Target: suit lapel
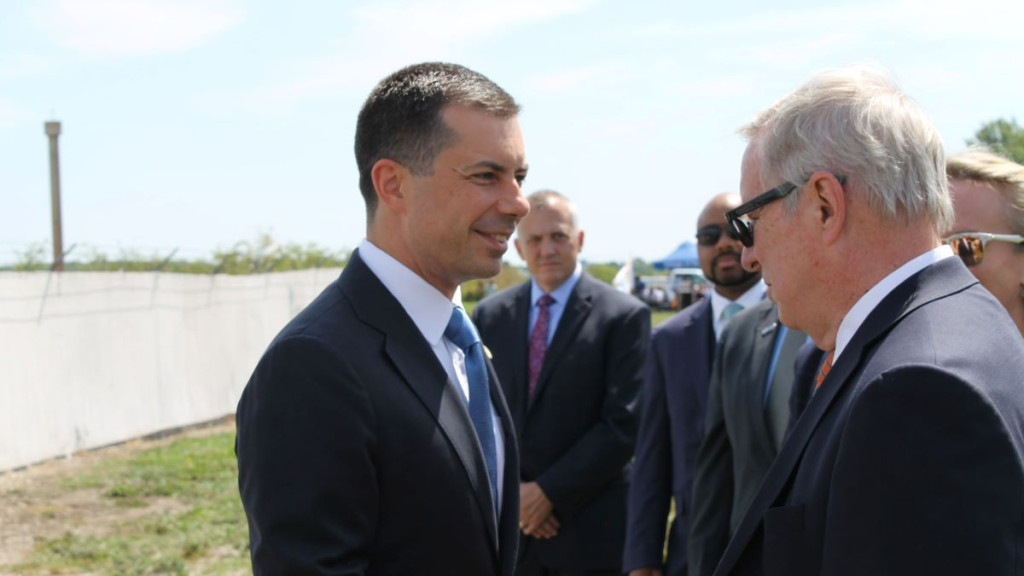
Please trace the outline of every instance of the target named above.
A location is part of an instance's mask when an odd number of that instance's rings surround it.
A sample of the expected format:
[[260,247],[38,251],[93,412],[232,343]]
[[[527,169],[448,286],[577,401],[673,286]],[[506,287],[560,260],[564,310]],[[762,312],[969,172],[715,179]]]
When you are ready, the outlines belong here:
[[[465,470],[496,551],[498,547],[497,521],[482,451],[461,393],[448,378],[432,349],[398,302],[359,257],[357,251],[352,255],[342,275],[341,289],[349,296],[360,319],[381,331],[385,336],[385,352],[412,391],[434,418],[454,449]],[[498,380],[488,362],[492,385],[492,401],[494,397],[493,383]],[[506,434],[506,445],[515,437]],[[507,416],[507,412],[499,411],[499,415]]]
[[555,331],[551,342],[546,351],[534,393],[533,403],[540,398],[552,372],[568,346],[575,338],[592,307],[593,294],[588,285],[590,278],[584,273],[580,278],[570,295]]
[[771,435],[767,423],[767,412],[764,408],[763,400],[766,380],[779,327],[776,308],[773,306],[762,311],[760,320],[757,325],[750,357],[755,364],[750,373],[756,376],[747,381],[748,390],[745,395],[750,412],[750,420],[758,446],[772,454],[775,452],[771,439]]
[[815,392],[787,438],[740,525],[725,551],[715,574],[728,574],[744,551],[751,545],[750,541],[759,528],[764,514],[784,496],[783,490],[796,470],[813,432],[839,393],[861,366],[867,353],[906,315],[931,301],[965,289],[977,282],[956,258],[948,258],[926,268],[905,281],[888,294],[868,316],[837,360],[822,387]]

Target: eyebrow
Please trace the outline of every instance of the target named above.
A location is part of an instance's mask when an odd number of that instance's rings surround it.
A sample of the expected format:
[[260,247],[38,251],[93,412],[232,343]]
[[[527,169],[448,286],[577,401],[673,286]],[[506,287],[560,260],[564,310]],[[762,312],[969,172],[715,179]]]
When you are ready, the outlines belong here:
[[[483,160],[467,166],[462,169],[465,170],[471,170],[477,168],[487,168],[499,172],[506,172],[510,170],[500,163],[490,160]],[[524,165],[514,170],[516,172],[524,172],[528,171],[529,165]]]

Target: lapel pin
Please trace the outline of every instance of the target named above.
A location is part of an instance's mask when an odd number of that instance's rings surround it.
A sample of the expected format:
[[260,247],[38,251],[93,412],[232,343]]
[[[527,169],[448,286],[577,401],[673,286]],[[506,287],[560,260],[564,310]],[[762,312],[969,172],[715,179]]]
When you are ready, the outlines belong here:
[[760,336],[763,337],[768,335],[772,333],[776,328],[778,324],[777,322],[773,322],[773,323],[764,327],[760,331]]
[[491,352],[487,346],[486,345],[482,345],[483,350],[484,354],[488,360],[492,360],[493,356]]

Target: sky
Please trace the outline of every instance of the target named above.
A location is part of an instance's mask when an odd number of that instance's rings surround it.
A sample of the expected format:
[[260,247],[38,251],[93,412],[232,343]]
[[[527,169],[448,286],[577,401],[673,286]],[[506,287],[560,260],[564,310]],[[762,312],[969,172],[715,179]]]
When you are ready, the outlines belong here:
[[[629,258],[657,260],[694,235],[699,211],[713,194],[737,190],[744,143],[737,129],[821,70],[854,63],[882,64],[935,121],[949,154],[959,151],[984,122],[998,118],[1024,118],[1024,2],[1016,0],[773,1],[689,2],[585,0],[372,0],[4,0],[0,13],[0,264],[15,262],[34,246],[51,246],[48,150],[44,121],[61,121],[60,166],[64,247],[76,245],[69,259],[99,252],[202,258],[267,233],[278,243],[316,244],[334,250],[352,250],[365,235],[365,214],[352,150],[356,113],[377,81],[406,64],[438,60],[460,63],[489,76],[522,103],[520,118],[530,170],[523,191],[552,188],[575,200],[586,236],[582,256],[589,262],[622,262]],[[506,260],[522,263],[510,247]]]

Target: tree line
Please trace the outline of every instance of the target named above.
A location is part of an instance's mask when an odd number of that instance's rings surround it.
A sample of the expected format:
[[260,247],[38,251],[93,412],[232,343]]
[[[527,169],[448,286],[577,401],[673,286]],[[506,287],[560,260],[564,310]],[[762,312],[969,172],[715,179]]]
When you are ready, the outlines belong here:
[[[210,257],[197,259],[175,258],[175,253],[165,256],[156,254],[146,255],[134,250],[124,250],[113,256],[94,248],[86,247],[77,251],[76,257],[64,263],[67,271],[158,271],[200,274],[252,274],[326,267],[344,267],[350,253],[344,249],[332,249],[315,244],[276,243],[269,233],[260,233],[254,241],[242,241],[225,250],[214,250]],[[1024,164],[1024,129],[1014,118],[1006,119],[999,118],[982,124],[973,137],[967,140],[968,145],[985,147],[1016,162]],[[522,269],[504,263],[500,274],[492,279],[474,280],[463,285],[463,296],[468,300],[477,300],[490,293],[524,281],[529,275]],[[15,265],[0,266],[0,270],[31,271],[49,270],[52,264],[48,259],[48,246],[44,243],[37,243],[18,253]],[[587,264],[588,273],[610,284],[622,263]],[[634,259],[634,269],[637,274],[648,275],[653,274],[653,267],[643,260]]]

